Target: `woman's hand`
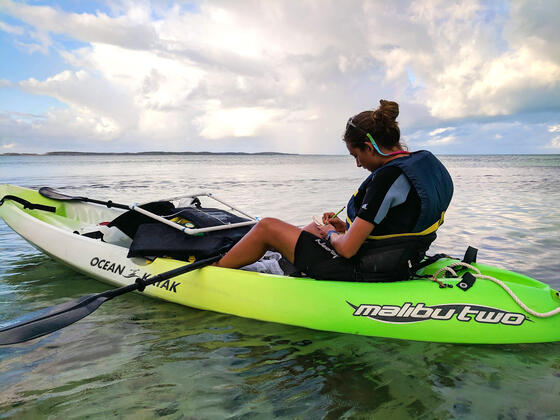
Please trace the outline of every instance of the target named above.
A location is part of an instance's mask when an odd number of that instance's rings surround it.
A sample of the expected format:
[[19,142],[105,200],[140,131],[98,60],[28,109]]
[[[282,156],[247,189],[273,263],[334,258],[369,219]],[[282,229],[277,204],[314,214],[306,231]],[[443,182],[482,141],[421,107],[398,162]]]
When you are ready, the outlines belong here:
[[335,217],[335,213],[333,212],[324,212],[322,220],[325,225],[333,225],[331,226],[335,229],[328,229],[331,230],[336,230],[337,232],[344,233],[346,229],[346,225],[344,221],[337,217]]
[[329,231],[334,230],[336,230],[334,226],[331,224],[327,224],[322,226],[317,226],[318,236],[323,239],[325,239]]

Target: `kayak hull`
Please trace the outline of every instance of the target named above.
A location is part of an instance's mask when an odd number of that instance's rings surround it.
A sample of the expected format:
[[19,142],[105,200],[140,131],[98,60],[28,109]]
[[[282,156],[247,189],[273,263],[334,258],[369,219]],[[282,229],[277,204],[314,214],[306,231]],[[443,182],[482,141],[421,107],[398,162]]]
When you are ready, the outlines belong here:
[[[498,284],[479,278],[467,292],[456,286],[460,280],[441,278],[443,282],[452,286],[443,288],[428,279],[421,279],[389,283],[362,283],[327,281],[279,276],[209,266],[147,287],[142,294],[198,309],[209,310],[260,320],[335,332],[423,341],[492,344],[560,341],[560,314],[544,319],[527,314]],[[182,266],[186,262],[160,257],[151,262],[142,258],[127,258],[128,249],[74,233],[79,228],[111,220],[122,212],[98,205],[78,202],[59,202],[42,197],[36,191],[9,185],[0,185],[0,197],[14,195],[34,203],[56,207],[56,213],[26,209],[20,204],[7,200],[0,207],[0,218],[27,241],[51,257],[86,275],[115,286],[131,285],[137,278],[145,278]],[[498,268],[474,263],[482,273],[502,280],[527,305],[537,312],[548,312],[560,306],[559,294],[547,285],[523,275]],[[424,274],[431,274],[456,260],[442,259],[424,269]]]

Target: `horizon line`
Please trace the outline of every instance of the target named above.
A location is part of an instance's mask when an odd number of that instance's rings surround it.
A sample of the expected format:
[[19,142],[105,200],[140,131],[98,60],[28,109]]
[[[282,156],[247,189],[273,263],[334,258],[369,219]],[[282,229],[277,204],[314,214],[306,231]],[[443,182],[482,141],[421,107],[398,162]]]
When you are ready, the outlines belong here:
[[[38,153],[34,152],[12,152],[0,153],[0,156],[84,156],[91,155],[89,156],[136,155],[253,155],[274,155],[297,156],[346,156],[346,154],[328,154],[306,153],[270,152],[235,152],[233,151],[221,152],[199,151],[201,152],[185,151],[180,152],[170,151],[151,151],[129,152],[92,152],[88,151],[84,152],[78,151],[53,151],[49,152]],[[460,156],[526,156],[549,156],[560,155],[560,153],[434,153],[435,155]]]

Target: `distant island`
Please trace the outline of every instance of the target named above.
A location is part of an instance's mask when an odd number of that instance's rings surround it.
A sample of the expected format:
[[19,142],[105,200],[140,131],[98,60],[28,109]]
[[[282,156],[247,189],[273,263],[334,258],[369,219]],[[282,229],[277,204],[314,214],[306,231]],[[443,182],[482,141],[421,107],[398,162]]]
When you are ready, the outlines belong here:
[[201,152],[171,152],[157,151],[135,152],[87,152],[65,151],[52,151],[54,152],[38,153],[2,153],[0,156],[75,156],[96,155],[100,156],[115,155],[297,155],[292,153],[272,152],[257,152],[253,153],[245,152],[209,152],[205,151]]

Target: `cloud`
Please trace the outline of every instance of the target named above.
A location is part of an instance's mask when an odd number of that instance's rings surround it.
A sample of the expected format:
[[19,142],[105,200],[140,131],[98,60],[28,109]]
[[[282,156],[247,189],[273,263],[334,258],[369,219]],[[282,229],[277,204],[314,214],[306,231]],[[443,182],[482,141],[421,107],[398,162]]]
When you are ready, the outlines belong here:
[[151,25],[147,20],[149,16],[138,14],[133,14],[114,18],[98,11],[95,15],[86,13],[67,13],[49,6],[30,5],[7,0],[3,0],[0,6],[4,12],[22,21],[44,33],[66,34],[71,36],[75,39],[87,42],[96,42],[120,45],[127,48],[138,49],[148,48],[155,40],[155,33]]
[[458,139],[454,136],[447,136],[443,137],[437,137],[429,140],[424,144],[431,146],[435,146],[446,145],[456,141]]
[[[547,147],[552,149],[556,149],[560,150],[560,135],[556,135],[548,144]],[[560,124],[554,124],[556,125],[552,125],[548,126],[548,132],[553,133],[560,133]]]
[[[509,20],[507,12],[498,10],[502,6],[497,3],[463,2],[432,1],[412,3],[407,15],[413,24],[408,27],[396,25],[401,32],[389,32],[393,37],[393,46],[387,49],[383,44],[375,46],[375,53],[384,62],[388,79],[404,79],[409,67],[426,88],[419,91],[418,98],[425,102],[433,116],[444,119],[454,119],[475,116],[508,115],[533,109],[560,108],[560,61],[557,53],[549,51],[560,51],[560,39],[555,19],[548,17],[544,20],[542,15],[556,16],[560,14],[560,2],[518,2],[512,7]],[[540,9],[542,13],[524,13],[528,9]],[[418,36],[415,42],[408,39],[414,33]]]
[[26,92],[53,97],[64,103],[69,105],[68,109],[50,111],[46,116],[57,121],[62,127],[66,126],[75,132],[92,132],[86,137],[97,137],[101,140],[106,140],[114,138],[134,120],[134,114],[130,112],[132,108],[132,104],[128,95],[116,86],[109,83],[103,78],[96,78],[83,69],[75,72],[67,70],[43,81],[39,81],[32,78],[19,83],[20,89]]
[[560,136],[555,136],[557,137],[553,138],[547,146],[548,148],[552,149],[556,149],[560,150]]
[[[411,145],[423,145],[456,150],[475,134],[489,137],[488,146],[500,141],[507,144],[514,122],[499,123],[500,118],[513,118],[517,123],[526,112],[560,111],[560,30],[555,17],[560,14],[558,2],[520,0],[514,3],[452,2],[441,0],[402,2],[355,2],[353,7],[342,8],[335,0],[299,2],[240,0],[233,5],[230,1],[196,2],[190,5],[153,2],[112,2],[109,9],[92,13],[68,12],[55,7],[2,0],[0,11],[25,25],[25,30],[4,23],[0,29],[10,34],[16,44],[30,52],[56,56],[67,69],[49,77],[10,81],[0,79],[0,87],[15,86],[27,93],[50,96],[65,104],[65,108],[46,110],[42,120],[17,119],[15,112],[4,116],[25,143],[25,133],[49,141],[65,142],[77,148],[92,147],[99,141],[105,146],[151,149],[157,141],[167,150],[222,150],[238,141],[239,146],[293,152],[345,153],[340,139],[347,116],[375,107],[380,98],[395,99],[401,104],[400,124]],[[550,141],[540,121],[535,127],[540,147]],[[67,47],[67,39],[81,41],[79,46]]]
[[23,35],[24,31],[22,27],[10,25],[0,21],[0,31],[3,31],[12,34],[19,35]]
[[560,3],[556,1],[540,0],[523,0],[512,2],[509,4],[511,18],[504,28],[505,36],[510,42],[512,47],[516,49],[526,48],[530,50],[537,56],[558,64],[560,61],[560,50],[557,45],[560,41],[560,27],[558,24],[558,16],[560,12]]
[[259,128],[263,126],[280,115],[283,111],[256,107],[252,107],[223,109],[218,101],[213,101],[207,105],[206,113],[197,119],[195,123],[201,128],[200,135],[204,138],[213,139],[217,139],[229,136],[238,137],[250,137],[255,136],[258,132]]
[[[457,137],[448,133],[456,129],[453,127],[443,127],[441,128],[437,128],[429,132],[428,134],[431,138],[425,141],[423,144],[430,147],[436,146],[440,146],[449,145],[457,142]],[[443,136],[442,134],[448,134]]]
[[40,31],[28,31],[31,42],[25,42],[17,40],[15,42],[16,45],[26,50],[31,54],[35,52],[39,52],[43,54],[48,54],[51,47],[53,43],[51,38],[48,33]]
[[446,127],[444,128],[438,128],[434,130],[429,133],[430,136],[436,136],[438,135],[454,129],[453,127]]

